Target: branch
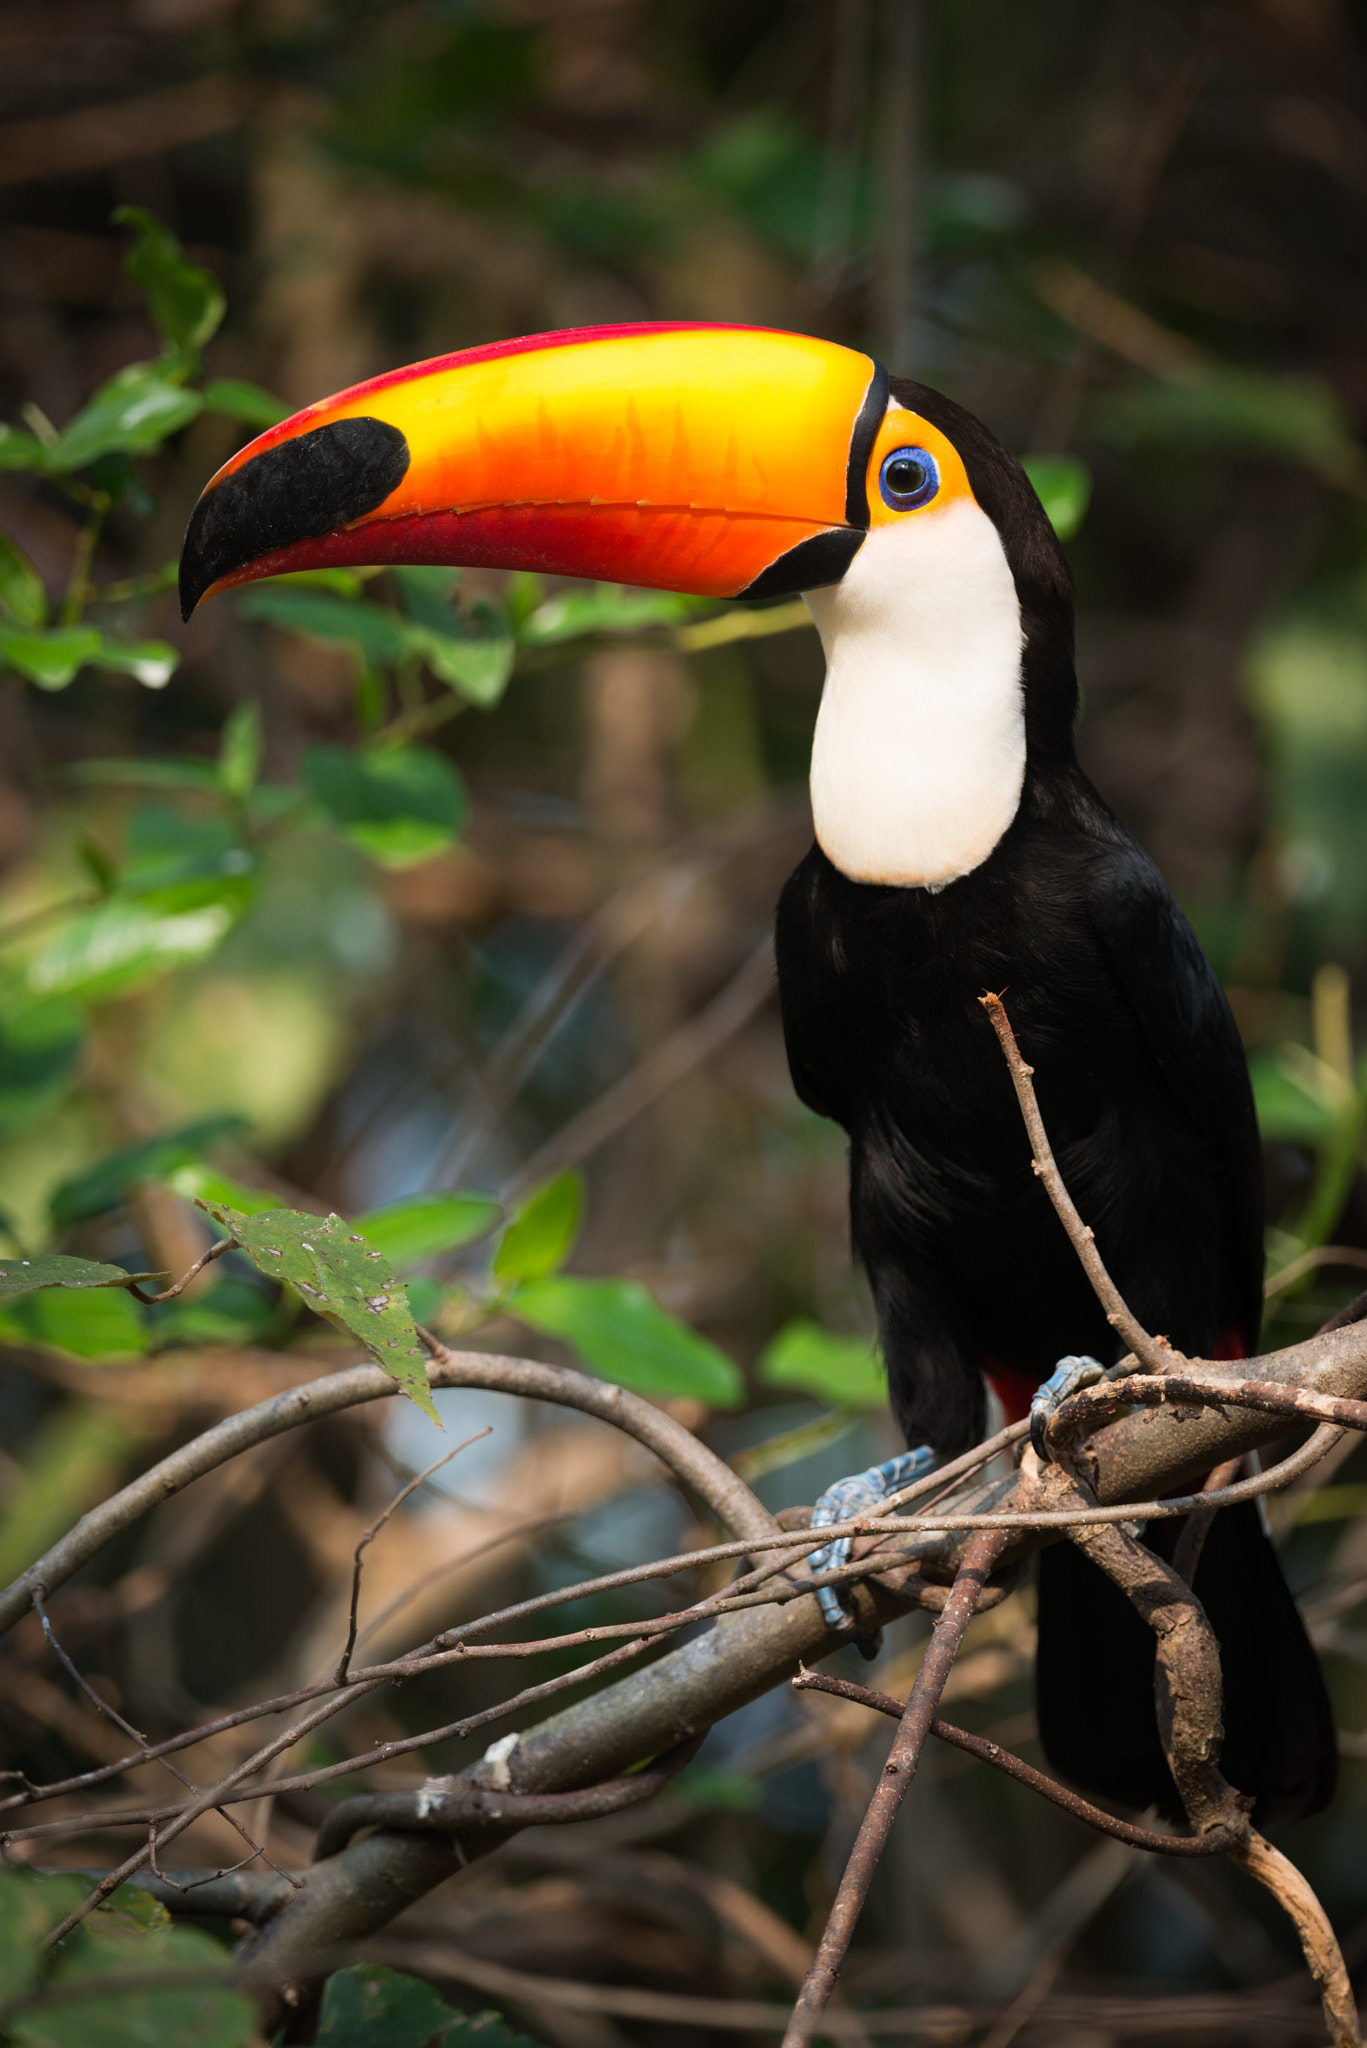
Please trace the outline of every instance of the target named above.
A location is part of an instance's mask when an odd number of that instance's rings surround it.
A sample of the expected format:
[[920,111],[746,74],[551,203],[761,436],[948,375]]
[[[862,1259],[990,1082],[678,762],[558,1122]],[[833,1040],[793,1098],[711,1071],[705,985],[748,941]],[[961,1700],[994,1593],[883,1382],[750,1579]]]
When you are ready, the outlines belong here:
[[[929,1733],[976,1759],[988,1764],[1042,1796],[1082,1822],[1133,1847],[1152,1852],[1185,1857],[1207,1856],[1224,1852],[1229,1842],[1228,1833],[1217,1828],[1196,1836],[1167,1835],[1119,1820],[1062,1786],[993,1741],[936,1718],[931,1721]],[[900,1719],[903,1706],[891,1696],[845,1681],[803,1670],[792,1682],[795,1689],[819,1691],[852,1701],[873,1711]]]
[[671,1749],[641,1771],[584,1790],[542,1794],[521,1794],[435,1779],[413,1792],[362,1795],[340,1803],[326,1817],[316,1837],[315,1863],[343,1851],[358,1829],[372,1825],[450,1833],[492,1826],[500,1838],[514,1827],[567,1823],[605,1816],[635,1806],[656,1795],[695,1757],[704,1737],[700,1735]]
[[[246,1450],[288,1430],[396,1392],[395,1382],[377,1366],[366,1365],[310,1382],[232,1416],[161,1461],[79,1521],[65,1537],[0,1594],[0,1635],[13,1626],[31,1606],[34,1587],[47,1597],[114,1537],[187,1485]],[[581,1410],[631,1433],[692,1488],[738,1537],[774,1533],[776,1525],[744,1482],[686,1429],[636,1394],[574,1371],[519,1358],[441,1349],[428,1370],[433,1387],[467,1386],[507,1392]]]
[[938,1703],[982,1590],[1007,1539],[1002,1532],[976,1534],[968,1546],[950,1598],[936,1624],[899,1721],[891,1752],[875,1787],[830,1912],[816,1955],[803,1984],[784,2041],[784,2048],[803,2048],[818,2030],[895,1818],[917,1769]]
[[347,1684],[350,1661],[357,1642],[358,1612],[364,1553],[398,1509],[414,1492],[462,1451],[491,1434],[492,1426],[486,1426],[412,1478],[394,1497],[381,1515],[361,1537],[355,1545],[347,1641],[334,1674],[334,1685],[341,1686]]
[[[1361,2048],[1357,2009],[1343,1956],[1325,1912],[1303,1875],[1249,1825],[1251,1802],[1225,1781],[1218,1767],[1223,1734],[1220,1647],[1200,1601],[1177,1571],[1122,1528],[1098,1528],[1074,1530],[1071,1539],[1125,1594],[1156,1635],[1155,1689],[1160,1739],[1187,1816],[1197,1834],[1222,1828],[1230,1836],[1224,1854],[1274,1895],[1295,1925],[1306,1963],[1319,1989],[1324,2017],[1334,2048]],[[1086,1496],[1085,1484],[1058,1465],[1041,1468],[1032,1457],[1026,1479],[1043,1497]]]

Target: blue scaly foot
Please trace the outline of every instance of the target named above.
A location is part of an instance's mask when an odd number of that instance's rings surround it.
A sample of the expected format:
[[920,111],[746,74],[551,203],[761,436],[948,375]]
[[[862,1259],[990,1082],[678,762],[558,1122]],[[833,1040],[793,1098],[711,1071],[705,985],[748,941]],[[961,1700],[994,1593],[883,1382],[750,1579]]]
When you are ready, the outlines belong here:
[[[814,1510],[812,1526],[816,1529],[840,1522],[874,1507],[928,1470],[935,1463],[935,1453],[923,1445],[837,1482],[822,1494]],[[818,1588],[816,1597],[826,1622],[833,1629],[849,1629],[852,1618],[837,1587]],[[813,1573],[834,1569],[846,1563],[851,1555],[852,1537],[839,1537],[809,1558]],[[876,1654],[876,1638],[866,1654]],[[859,1647],[864,1648],[868,1639],[860,1638]]]
[[1032,1398],[1030,1409],[1030,1439],[1036,1454],[1043,1463],[1051,1462],[1045,1434],[1048,1423],[1064,1399],[1085,1388],[1096,1384],[1105,1377],[1105,1369],[1096,1359],[1087,1355],[1071,1356],[1060,1359],[1053,1374],[1041,1385]]

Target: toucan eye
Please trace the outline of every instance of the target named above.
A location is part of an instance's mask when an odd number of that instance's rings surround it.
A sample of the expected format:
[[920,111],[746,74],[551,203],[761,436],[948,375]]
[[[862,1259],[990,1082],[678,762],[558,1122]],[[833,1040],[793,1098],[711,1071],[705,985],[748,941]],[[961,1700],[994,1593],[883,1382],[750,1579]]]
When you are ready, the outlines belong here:
[[879,480],[881,494],[886,505],[897,512],[915,509],[929,502],[940,489],[940,474],[937,462],[931,452],[919,447],[905,447],[891,452],[882,463]]

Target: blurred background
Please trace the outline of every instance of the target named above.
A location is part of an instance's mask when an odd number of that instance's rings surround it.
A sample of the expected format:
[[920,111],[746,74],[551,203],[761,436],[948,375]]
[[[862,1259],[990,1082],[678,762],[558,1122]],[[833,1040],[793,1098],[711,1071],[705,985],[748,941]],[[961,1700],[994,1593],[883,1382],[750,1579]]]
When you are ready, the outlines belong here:
[[[778,888],[809,842],[806,766],[823,671],[800,605],[748,613],[473,572],[435,584],[337,579],[217,599],[182,629],[165,570],[206,477],[270,418],[379,370],[499,337],[582,324],[679,317],[792,327],[853,344],[962,400],[1033,466],[1076,573],[1085,767],[1160,864],[1226,983],[1254,1065],[1267,1150],[1272,1344],[1305,1335],[1364,1284],[1367,1084],[1354,1033],[1367,936],[1367,37],[1349,0],[1034,0],[245,0],[62,0],[0,10],[0,476],[0,525],[18,546],[0,589],[0,1202],[12,1242],[182,1270],[208,1237],[191,1195],[247,1184],[297,1206],[354,1215],[457,1186],[514,1207],[554,1173],[582,1169],[588,1198],[572,1271],[635,1280],[746,1374],[743,1404],[678,1407],[777,1507],[892,1448],[867,1358],[872,1313],[848,1249],[843,1135],[798,1107],[784,1064],[765,938]],[[1084,2048],[1140,2037],[1137,2000],[1163,1998],[1172,2040],[1317,2039],[1288,1932],[1224,1867],[1148,1863],[942,1754],[914,1790],[844,1982],[861,2001],[1023,2000],[1020,2037]],[[434,1981],[441,1944],[581,1980],[781,1998],[821,1921],[887,1740],[833,1701],[771,1697],[724,1726],[670,1799],[616,1822],[524,1839],[408,1916]],[[410,1410],[271,1447],[157,1513],[54,1609],[69,1649],[143,1728],[305,1683],[343,1624],[352,1546],[402,1476],[439,1454],[432,1428]],[[231,1271],[157,1321],[119,1297],[0,1313],[0,1553],[7,1578],[108,1487],[178,1437],[327,1360],[329,1338]],[[698,1523],[606,1432],[475,1395],[443,1397],[449,1427],[495,1425],[386,1534],[366,1584],[373,1615],[425,1572],[448,1567],[380,1631],[394,1647],[492,1601],[674,1547]],[[1285,1836],[1365,1965],[1367,1466],[1358,1458],[1272,1511],[1335,1687],[1347,1759],[1337,1807]],[[117,1747],[25,1623],[0,1665],[3,1761],[51,1779]],[[1029,1587],[980,1623],[952,1687],[964,1719],[1031,1754]],[[481,1306],[481,1254],[408,1242],[416,1307],[481,1344],[596,1360]],[[354,1710],[336,1755],[488,1702],[486,1679],[462,1674]],[[520,2017],[556,2048],[717,2039],[707,2030],[544,2009]],[[222,291],[193,334],[156,298],[149,216]],[[127,364],[168,363],[156,429],[89,436]],[[413,766],[405,809],[345,782],[377,734]],[[306,1861],[321,1794],[263,1815],[277,1858]],[[925,1625],[890,1631],[877,1684],[906,1687]],[[646,1593],[570,1609],[571,1625],[652,1610]],[[207,1822],[187,1860],[229,1857]],[[943,2021],[935,2040],[1016,2039]],[[62,1851],[90,1863],[120,1835]]]

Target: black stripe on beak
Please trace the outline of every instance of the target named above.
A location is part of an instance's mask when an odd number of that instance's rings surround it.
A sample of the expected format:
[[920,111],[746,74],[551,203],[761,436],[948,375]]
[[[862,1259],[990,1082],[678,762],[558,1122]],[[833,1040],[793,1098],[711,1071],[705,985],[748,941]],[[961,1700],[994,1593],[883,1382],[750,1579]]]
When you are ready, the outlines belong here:
[[181,558],[179,587],[183,619],[188,620],[205,591],[221,577],[300,540],[325,537],[380,506],[408,471],[411,456],[404,435],[396,427],[372,417],[357,417],[331,422],[271,447],[204,493],[191,514]]

